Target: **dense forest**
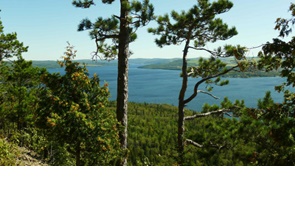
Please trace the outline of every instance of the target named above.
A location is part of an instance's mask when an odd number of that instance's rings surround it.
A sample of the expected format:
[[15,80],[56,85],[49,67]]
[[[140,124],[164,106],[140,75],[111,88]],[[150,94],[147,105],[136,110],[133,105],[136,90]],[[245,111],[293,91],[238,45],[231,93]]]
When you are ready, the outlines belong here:
[[[247,47],[227,45],[214,50],[204,49],[205,44],[222,40],[228,40],[237,34],[237,29],[230,27],[216,16],[230,10],[234,4],[227,0],[210,1],[206,0],[199,0],[187,11],[180,12],[172,11],[170,15],[154,16],[152,4],[147,0],[142,2],[122,0],[120,17],[113,16],[108,19],[99,18],[94,23],[85,18],[79,25],[78,31],[90,31],[91,38],[96,42],[97,50],[94,56],[100,56],[109,61],[75,60],[77,50],[69,44],[64,52],[63,59],[57,62],[24,60],[22,54],[28,51],[28,47],[18,40],[16,33],[6,33],[0,20],[0,165],[11,166],[17,165],[94,166],[126,165],[137,166],[222,166],[251,165],[266,166],[295,165],[295,118],[294,114],[295,94],[287,88],[295,86],[294,59],[294,37],[291,37],[292,26],[295,22],[295,4],[291,4],[290,9],[292,16],[288,19],[278,18],[275,27],[279,35],[271,42],[265,43],[256,58],[245,57]],[[179,94],[179,106],[173,106],[162,104],[138,103],[128,102],[128,64],[131,62],[141,64],[145,62],[145,68],[181,69],[182,84]],[[186,105],[193,100],[197,100],[199,94],[205,94],[209,97],[214,97],[213,85],[223,86],[229,83],[222,77],[248,77],[251,76],[278,76],[286,78],[286,82],[273,87],[279,92],[284,93],[284,102],[274,103],[270,92],[266,92],[264,97],[259,100],[256,108],[247,108],[242,100],[231,102],[227,97],[218,105],[211,105],[204,103],[201,111],[186,110]],[[136,41],[136,30],[148,24],[152,20],[157,21],[158,27],[147,30],[156,36],[156,44],[160,47],[184,44],[182,59],[165,60],[161,59],[134,59],[129,61],[129,43]],[[110,94],[108,84],[101,84],[98,74],[90,77],[86,66],[108,66],[118,64],[118,96],[116,101],[109,101]],[[205,51],[211,54],[210,58],[187,59],[187,54],[192,51]],[[82,8],[88,8],[95,5],[93,0],[74,0],[72,5]],[[195,78],[196,81],[192,95],[186,95],[188,78]],[[64,68],[65,74],[47,72],[47,68],[58,67]],[[206,90],[200,90],[199,85],[206,84]],[[284,41],[283,37],[290,37],[290,41]],[[112,39],[113,46],[105,41]],[[113,4],[111,0],[102,3]]]

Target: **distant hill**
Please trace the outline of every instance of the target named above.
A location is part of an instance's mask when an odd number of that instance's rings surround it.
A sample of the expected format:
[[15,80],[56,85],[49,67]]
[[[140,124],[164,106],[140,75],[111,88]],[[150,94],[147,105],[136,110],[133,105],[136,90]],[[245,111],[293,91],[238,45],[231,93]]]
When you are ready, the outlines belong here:
[[[134,59],[130,59],[129,62],[130,65],[139,65],[143,66],[146,65],[161,64],[165,63],[176,60],[174,59],[169,59],[151,58],[138,58]],[[77,62],[84,63],[88,66],[117,66],[117,60],[106,61],[98,60],[97,61],[86,59],[82,59],[80,60],[74,60]],[[33,60],[33,65],[38,67],[45,68],[58,68],[61,66],[56,62],[58,61],[50,60]]]
[[[141,68],[150,69],[157,69],[174,70],[181,70],[182,66],[182,59],[178,58],[176,59],[163,59],[163,61],[151,64],[147,64],[143,66],[139,67]],[[196,58],[192,59],[188,59],[188,66],[197,66],[198,64],[199,58]],[[222,61],[228,64],[228,66],[232,66],[235,63],[233,58],[222,58]]]
[[[182,59],[167,59],[160,62],[149,64],[142,66],[138,67],[140,68],[147,69],[155,69],[174,70],[178,70],[180,71],[182,67]],[[270,77],[279,76],[279,72],[277,71],[273,71],[267,72],[256,69],[254,70],[243,72],[237,72],[233,71],[223,76],[226,77],[245,78],[250,77]],[[232,58],[221,58],[222,61],[226,63],[228,67],[236,65],[235,60]],[[194,58],[196,59],[188,59],[188,65],[189,67],[194,66],[198,66],[198,58]],[[256,60],[259,58],[253,58]]]
[[[34,66],[44,68],[60,68],[60,65],[56,62],[58,61],[50,60],[34,60],[32,61]],[[76,60],[76,62],[78,62],[82,64],[84,63],[88,66],[100,66],[113,65],[116,63],[113,61],[109,61],[111,62],[105,61],[101,61],[85,60]]]
[[[178,58],[167,59],[155,58],[137,58],[135,59],[130,59],[129,62],[130,65],[139,65],[139,68],[146,69],[154,69],[175,70],[181,70],[182,64],[182,59]],[[231,72],[223,76],[226,77],[239,77],[243,78],[250,77],[270,77],[279,76],[279,72],[277,71],[266,72],[258,70],[251,70],[253,71],[241,72]],[[107,61],[102,61],[100,60],[96,61],[84,59],[75,61],[82,63],[81,64],[85,63],[87,67],[88,66],[117,66],[117,60]],[[57,61],[49,60],[45,60],[43,61],[33,61],[33,65],[38,67],[45,68],[61,68]],[[234,66],[236,61],[232,58],[222,58],[223,63],[224,61],[229,66]],[[188,59],[188,66],[198,66],[198,57],[193,59]]]

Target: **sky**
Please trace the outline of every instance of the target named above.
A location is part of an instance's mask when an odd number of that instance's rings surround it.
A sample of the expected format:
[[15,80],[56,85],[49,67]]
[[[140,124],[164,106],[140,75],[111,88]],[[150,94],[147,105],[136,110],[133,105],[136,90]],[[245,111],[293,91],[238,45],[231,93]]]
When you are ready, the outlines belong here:
[[[98,17],[108,17],[119,12],[119,1],[117,0],[111,5],[102,4],[100,0],[96,0],[96,6],[86,9],[76,8],[71,4],[72,0],[0,0],[0,17],[3,23],[5,33],[16,32],[19,40],[29,47],[29,51],[23,55],[26,60],[56,60],[60,59],[64,52],[68,42],[76,48],[77,52],[77,59],[91,59],[91,54],[95,49],[95,43],[90,38],[87,31],[81,32],[77,32],[77,26],[82,19],[87,18],[94,20]],[[228,12],[218,16],[231,27],[235,26],[239,34],[229,40],[206,45],[209,50],[227,44],[239,44],[250,48],[258,46],[269,41],[278,36],[278,32],[274,30],[275,22],[276,18],[281,17],[289,18],[291,14],[287,11],[292,0],[231,0],[234,4],[233,8]],[[130,45],[130,49],[134,53],[130,58],[182,58],[182,46],[169,46],[162,48],[157,47],[153,40],[157,37],[146,32],[148,27],[156,27],[156,22],[150,22],[147,27],[142,28],[137,31],[138,39]],[[149,0],[155,6],[155,14],[160,15],[171,12],[171,10],[179,11],[188,9],[198,2],[195,0]],[[190,58],[210,56],[205,52],[190,51],[189,56]],[[248,56],[256,56],[259,49],[248,51]]]

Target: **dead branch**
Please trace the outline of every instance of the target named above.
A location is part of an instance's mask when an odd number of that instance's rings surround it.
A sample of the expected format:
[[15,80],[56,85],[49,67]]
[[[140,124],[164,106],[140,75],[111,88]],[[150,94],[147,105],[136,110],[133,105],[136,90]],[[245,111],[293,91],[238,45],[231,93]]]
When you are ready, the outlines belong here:
[[199,147],[197,148],[201,148],[204,146],[198,143],[193,141],[194,140],[186,139],[185,142],[194,146]]
[[214,98],[215,99],[220,99],[209,92],[201,90],[198,90],[198,93],[201,93],[206,94]]
[[206,49],[207,48],[195,47],[189,46],[190,49],[198,50],[202,50],[207,52],[211,54],[212,56],[217,57],[218,55],[218,53],[217,52]]
[[204,117],[217,114],[221,114],[229,112],[231,112],[231,110],[229,109],[220,109],[218,110],[204,113],[196,114],[192,116],[188,116],[183,119],[186,120],[192,120],[198,118]]
[[253,47],[247,48],[247,50],[255,49],[263,47],[265,44],[261,44],[261,45]]

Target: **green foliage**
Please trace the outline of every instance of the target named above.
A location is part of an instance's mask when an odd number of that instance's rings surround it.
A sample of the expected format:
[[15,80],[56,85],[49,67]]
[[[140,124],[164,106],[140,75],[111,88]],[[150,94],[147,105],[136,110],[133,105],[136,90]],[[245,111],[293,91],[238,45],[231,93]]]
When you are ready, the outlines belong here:
[[[107,19],[99,18],[94,22],[92,23],[87,19],[82,22],[79,28],[81,30],[85,28],[90,30],[90,37],[95,40],[96,46],[96,50],[92,58],[97,57],[108,60],[113,59],[117,56],[118,58],[118,67],[117,90],[117,103],[116,116],[118,121],[124,129],[119,132],[121,146],[127,153],[127,126],[128,122],[127,120],[128,114],[127,110],[128,102],[128,59],[132,53],[129,49],[129,44],[137,38],[136,31],[139,27],[144,26],[150,21],[153,20],[154,9],[153,5],[149,3],[149,0],[143,0],[143,2],[135,0],[131,1],[127,0],[120,0],[120,11],[119,15],[113,15]],[[85,0],[83,1],[78,1],[74,0],[73,4],[78,7],[88,8],[95,3],[92,1]],[[120,163],[123,165],[127,165],[127,157],[125,156]],[[114,0],[102,0],[102,3],[106,3],[110,4],[114,2]]]
[[281,18],[277,18],[276,23],[275,29],[280,31],[280,32],[279,36],[282,37],[288,36],[292,31],[292,27],[289,26],[291,26],[290,23],[293,25],[295,24],[295,4],[293,3],[292,2],[289,8],[290,13],[291,11],[292,18],[288,19]]
[[[199,93],[211,94],[197,89],[201,83],[208,83],[208,90],[212,90],[211,83],[218,85],[226,85],[228,81],[223,81],[221,77],[233,70],[244,71],[255,64],[246,60],[244,56],[246,49],[240,46],[227,46],[212,51],[202,48],[207,42],[227,39],[236,34],[235,28],[230,28],[219,19],[215,19],[215,15],[228,11],[232,6],[232,2],[221,0],[211,3],[205,0],[199,0],[197,5],[186,12],[172,12],[171,17],[175,23],[171,23],[168,15],[158,17],[159,27],[149,31],[161,36],[156,42],[160,46],[181,43],[190,36],[189,41],[194,41],[194,46],[187,43],[184,53],[189,49],[204,50],[210,53],[214,57],[190,61],[191,69],[184,65],[182,77],[191,77],[202,78],[196,85],[194,94],[187,99],[183,99],[183,120],[187,120],[185,134],[183,131],[183,159],[179,160],[179,141],[176,124],[179,118],[176,107],[166,105],[129,103],[129,139],[129,165],[295,165],[295,125],[294,112],[295,95],[288,87],[295,87],[294,60],[294,38],[287,42],[277,38],[264,46],[257,64],[259,69],[269,71],[277,69],[287,81],[276,87],[277,91],[284,93],[284,103],[275,103],[269,91],[258,103],[257,108],[246,108],[243,101],[232,102],[226,97],[219,106],[204,104],[202,111],[198,112],[184,109],[185,104],[189,102]],[[107,84],[101,86],[97,75],[89,79],[87,68],[73,61],[76,53],[69,45],[60,65],[66,72],[64,76],[57,73],[50,74],[44,70],[32,66],[32,62],[23,60],[21,53],[27,50],[17,39],[16,33],[4,34],[2,23],[0,23],[0,165],[24,165],[19,159],[22,155],[20,145],[35,151],[38,158],[46,161],[52,165],[116,165],[125,155],[120,147],[119,136],[120,126],[115,118],[114,109],[115,103],[108,103],[109,93]],[[136,17],[129,18],[130,32],[129,43],[136,38],[133,30],[149,21],[152,16],[153,9],[147,0],[142,3],[135,1],[123,1],[122,7]],[[115,16],[110,19],[102,19],[95,25],[85,19],[80,30],[91,29],[93,39],[118,39],[111,37],[118,33],[119,17]],[[282,37],[288,36],[292,29],[290,24],[294,24],[295,5],[291,3],[292,19],[278,18],[276,28]],[[113,40],[115,45],[109,47],[102,42],[98,52],[105,53],[105,57],[111,57],[116,51],[117,40]],[[94,5],[94,1],[87,0],[72,1],[75,6],[87,8]],[[237,65],[228,65],[222,57],[232,56]],[[201,147],[191,146],[190,142],[198,143]],[[101,2],[111,4],[114,0],[104,0]],[[12,57],[16,60],[8,62],[4,60]]]
[[6,118],[4,120],[8,121],[17,125],[17,129],[20,130],[27,128],[33,125],[34,119],[33,115],[35,112],[36,104],[36,90],[39,85],[40,81],[40,74],[45,71],[40,69],[32,67],[32,62],[28,62],[23,59],[17,59],[19,60],[13,61],[11,65],[6,67],[5,79],[3,83],[5,90],[4,89],[5,95],[3,98],[5,102],[0,106],[4,108]]
[[[130,151],[130,160],[137,165],[160,165],[168,160],[170,164],[175,165],[179,164],[186,165],[294,165],[294,125],[293,94],[289,91],[285,91],[285,102],[282,104],[275,104],[272,99],[270,93],[266,93],[266,97],[258,102],[258,109],[253,109],[245,108],[244,103],[239,101],[232,103],[226,98],[221,104],[222,107],[205,105],[202,113],[211,113],[216,115],[187,122],[185,137],[194,141],[202,144],[202,148],[198,148],[191,146],[184,146],[184,157],[180,164],[178,161],[176,148],[176,135],[172,131],[173,136],[167,136],[169,126],[177,121],[172,118],[162,114],[163,108],[155,112],[147,111],[150,107],[144,107],[142,110],[136,109],[138,120],[137,127],[133,129],[137,131],[136,136],[132,135],[129,139],[131,144],[134,143],[138,146]],[[170,23],[168,15],[158,18],[160,25],[158,29],[151,30],[151,32],[162,36],[156,41],[159,46],[174,44],[178,44],[177,36],[181,36],[187,28],[182,28],[182,31],[176,31],[177,25],[174,31],[165,31],[166,26],[173,30],[174,26]],[[197,77],[203,75],[203,83],[212,78],[218,77],[218,73],[225,74],[225,65],[211,57],[211,60],[201,60],[202,65],[195,72]],[[236,67],[243,71],[249,67],[249,63],[244,61],[244,56],[245,48],[239,46],[235,47],[229,46],[225,46],[223,51],[219,49],[210,52],[215,55],[230,55],[234,56],[238,63]],[[288,58],[293,58],[289,53],[288,45],[284,45],[281,49],[262,60],[258,64],[266,60],[268,60],[266,66],[272,65],[276,66],[285,61],[284,67],[290,66],[291,61],[288,62]],[[149,134],[149,122],[152,122],[148,117],[157,117],[157,119],[164,119],[165,125],[154,123],[153,131],[153,135]],[[229,109],[236,118],[225,118],[219,114],[214,112],[222,108]],[[171,150],[166,152],[162,151],[161,143],[157,143],[158,136],[154,138],[154,135],[162,135],[166,136],[164,141],[168,141],[166,149]],[[172,16],[173,20],[184,22],[184,17],[190,17],[183,12],[180,15],[173,11]],[[291,85],[292,81],[292,71],[283,71],[286,76],[290,77],[288,81]],[[197,117],[198,113],[186,111],[185,113]],[[206,5],[206,1],[198,1],[202,6]],[[147,117],[148,122],[142,121],[142,116]],[[158,129],[157,124],[164,134],[157,133]],[[217,78],[214,82],[220,83],[222,81]],[[202,42],[197,42],[197,46],[202,46]],[[270,48],[272,50],[280,49],[276,47]],[[159,152],[163,153],[155,157]],[[212,68],[211,72],[206,71]],[[216,24],[221,23],[216,20]],[[150,155],[150,150],[154,153]],[[139,127],[143,124],[143,128]],[[131,142],[135,138],[135,142]]]
[[[243,102],[236,101],[232,104],[228,99],[224,99],[221,106],[214,106],[204,105],[203,112],[208,112],[226,107],[229,108],[234,107],[239,118],[232,118],[218,115],[187,121],[186,126],[186,137],[203,145],[202,149],[187,144],[185,147],[184,165],[219,166],[223,165],[227,166],[246,165],[271,166],[276,165],[294,165],[295,160],[294,147],[294,121],[286,116],[279,117],[281,109],[279,105],[273,104],[271,108],[255,109],[248,109],[244,107]],[[177,121],[176,107],[165,105],[149,104],[129,103],[130,114],[129,135],[128,141],[130,149],[129,158],[129,165],[179,165],[177,157],[177,131],[175,125]],[[265,98],[260,101],[261,105],[270,107],[271,99],[268,93]],[[185,114],[190,115],[197,114],[197,112],[187,110]]]
[[[260,59],[258,63],[258,67],[267,71],[272,70],[276,70],[280,69],[280,75],[287,78],[287,83],[285,83],[280,86],[276,87],[277,90],[284,91],[285,86],[290,86],[295,87],[295,75],[294,70],[295,66],[294,61],[295,54],[293,49],[295,44],[295,38],[293,37],[287,42],[279,38],[275,38],[272,43],[268,42],[263,46],[262,50],[259,54]],[[295,7],[292,3],[289,10],[292,11],[292,19],[285,19],[279,18],[277,19],[275,29],[280,30],[279,36],[282,37],[288,36],[292,31],[292,29],[289,24],[291,23],[294,24],[295,18]]]
[[1,22],[0,41],[1,60],[13,57],[16,60],[4,61],[0,61],[0,88],[1,92],[0,97],[0,135],[7,139],[9,142],[13,142],[18,145],[28,147],[34,149],[38,141],[39,141],[34,129],[34,125],[36,112],[36,95],[37,89],[40,84],[40,76],[44,71],[44,70],[32,67],[32,62],[25,61],[20,54],[26,51],[28,47],[24,47],[22,43],[17,40],[16,33],[8,34],[3,34],[3,27]]
[[[197,4],[187,11],[178,12],[172,11],[170,15],[158,16],[157,21],[159,26],[156,28],[149,28],[148,31],[161,37],[155,40],[156,44],[160,47],[167,45],[177,45],[185,43],[182,59],[182,85],[179,94],[178,117],[178,144],[179,164],[181,165],[185,164],[184,155],[185,151],[184,147],[186,143],[190,143],[196,146],[201,147],[197,142],[185,138],[185,127],[184,123],[186,119],[184,109],[186,104],[190,102],[200,93],[204,93],[213,97],[215,96],[209,93],[214,88],[210,85],[213,83],[222,86],[228,84],[228,80],[221,80],[221,77],[231,71],[238,69],[238,71],[243,71],[250,65],[245,56],[246,48],[239,45],[236,46],[226,45],[215,50],[210,50],[203,47],[208,43],[213,43],[220,40],[227,40],[238,34],[235,27],[230,28],[219,18],[217,16],[230,10],[233,5],[230,1],[224,0],[213,1],[212,3],[208,0],[198,0]],[[208,59],[200,58],[197,66],[188,68],[187,56],[190,49],[198,51],[202,50],[209,53],[213,56]],[[188,86],[188,77],[201,78],[195,84],[193,92],[188,98],[185,98],[185,94]],[[234,56],[237,65],[229,68],[227,66],[223,61],[218,58],[223,57],[229,57]],[[199,90],[199,86],[205,82],[207,85],[207,91]],[[208,116],[204,114],[200,116]],[[197,117],[196,116],[191,118],[193,119]],[[216,111],[211,113],[217,113]]]
[[0,138],[0,166],[13,166],[17,164],[17,157],[20,153],[17,148],[17,146],[11,143],[9,143],[4,139]]
[[[272,43],[269,42],[264,45],[262,50],[259,54],[258,68],[268,71],[273,70],[279,70],[281,76],[286,78],[287,82],[275,87],[276,91],[284,93],[284,103],[275,103],[271,97],[270,92],[267,92],[264,99],[258,101],[258,109],[248,109],[241,118],[241,124],[245,127],[241,127],[241,130],[248,133],[248,135],[253,135],[252,142],[256,150],[254,160],[259,165],[295,165],[294,130],[294,93],[286,89],[287,86],[294,86],[295,82],[294,73],[294,52],[293,48],[295,41],[293,36],[290,41],[286,42],[278,38],[273,39]],[[279,36],[282,37],[288,36],[292,30],[289,25],[290,23],[294,24],[294,4],[291,4],[290,9],[292,12],[292,18],[290,19],[277,18],[275,29],[280,31]]]
[[[241,102],[232,103],[226,98],[220,107],[204,105],[203,112],[215,110],[225,107],[229,108],[234,107],[241,118],[230,118],[218,115],[187,121],[186,128],[186,137],[202,144],[203,148],[198,148],[189,145],[185,146],[185,155],[183,165],[215,165],[281,165],[294,165],[294,136],[293,121],[284,126],[284,118],[280,119],[277,124],[273,125],[267,118],[266,112],[259,117],[250,109],[245,108]],[[177,131],[175,125],[177,121],[176,107],[165,105],[129,103],[130,114],[129,135],[128,141],[130,149],[129,158],[129,165],[178,165],[177,152]],[[270,96],[266,96],[265,101],[261,101],[265,106],[268,102]],[[198,114],[192,111],[186,110],[187,115]],[[271,117],[273,122],[278,117]],[[240,108],[235,107],[240,103]]]
[[[118,50],[119,40],[125,39],[129,43],[133,42],[137,37],[136,33],[135,33],[138,28],[147,25],[154,17],[154,9],[153,5],[149,3],[149,0],[145,0],[142,2],[136,0],[130,1],[126,0],[121,2],[121,11],[124,10],[124,12],[121,12],[121,16],[113,15],[111,17],[107,18],[98,17],[95,22],[91,22],[88,18],[82,20],[78,27],[78,31],[90,30],[90,38],[96,42],[97,49],[94,53],[94,56],[98,56],[99,58],[108,60],[115,59],[118,54]],[[74,0],[72,3],[74,6],[82,8],[88,8],[93,5],[95,5],[93,1],[86,0],[82,1]],[[128,34],[122,32],[120,28],[121,22],[126,23]],[[112,4],[115,0],[103,0],[102,3],[108,4]],[[107,40],[111,40],[111,42],[107,42]],[[98,55],[101,54],[101,56]]]
[[224,12],[226,12],[234,5],[229,1],[221,0],[211,3],[207,0],[199,0],[197,5],[195,5],[190,9],[187,12],[183,11],[178,14],[175,10],[171,12],[171,17],[174,23],[172,23],[168,15],[160,16],[156,19],[160,27],[154,28],[149,28],[149,32],[161,36],[155,40],[157,45],[161,47],[165,45],[175,45],[179,44],[188,40],[195,40],[194,47],[202,47],[208,42],[214,42],[218,40],[225,40],[237,34],[236,28],[230,28],[218,18],[215,18],[215,16]]
[[16,143],[21,146],[25,146],[34,150],[39,141],[39,137],[37,137],[34,129],[34,125],[36,116],[37,100],[37,89],[40,83],[40,74],[45,71],[40,69],[33,67],[31,62],[28,62],[22,59],[14,60],[10,65],[3,65],[2,69],[7,71],[2,73],[3,79],[1,86],[3,91],[1,96],[0,111],[0,133],[8,139]]
[[8,59],[12,57],[19,57],[21,54],[22,53],[27,51],[28,47],[24,47],[22,43],[17,40],[17,35],[16,33],[12,33],[4,34],[4,28],[2,24],[2,22],[0,19],[0,62],[1,64],[4,59]]
[[177,136],[177,131],[175,126],[177,119],[176,108],[168,105],[151,104],[143,103],[144,104],[136,103],[129,103],[129,117],[128,136],[129,154],[128,165],[157,165],[166,166],[177,165],[177,146],[176,142]]
[[[59,62],[61,66],[65,68],[66,73],[62,76],[57,73],[50,74],[46,73],[41,77],[44,84],[40,91],[39,113],[37,121],[40,128],[45,129],[44,134],[49,140],[57,143],[59,149],[65,147],[68,152],[76,161],[76,165],[109,165],[117,159],[120,153],[119,148],[118,133],[117,122],[113,113],[107,109],[109,93],[107,84],[100,88],[98,76],[96,74],[92,79],[88,78],[88,73],[85,66],[81,67],[78,62],[71,61],[75,56],[75,52],[71,46],[68,46],[66,53],[65,51],[64,61]],[[55,165],[60,165],[60,163],[52,163]]]
[[[93,1],[94,0],[83,0],[85,1],[78,0],[74,0],[72,3],[73,5],[77,7],[88,8],[92,5],[95,5]],[[106,2],[105,0],[104,2]]]
[[251,143],[253,144],[253,148],[255,148],[255,162],[259,165],[295,165],[295,156],[294,152],[295,144],[294,137],[295,133],[294,126],[294,119],[290,114],[288,109],[284,105],[280,104],[274,103],[269,92],[267,92],[264,98],[258,102],[258,109],[247,109],[241,117],[241,125],[240,130],[247,134],[247,135],[251,137]]
[[[188,127],[186,136],[190,139],[203,144],[203,148],[198,148],[187,146],[185,150],[186,154],[185,159],[185,165],[244,165],[248,165],[247,163],[243,163],[243,157],[240,156],[238,157],[234,155],[239,154],[244,154],[244,152],[237,150],[238,139],[236,139],[237,131],[237,125],[238,121],[236,119],[232,119],[213,116],[204,118],[198,120],[198,124],[195,120],[195,128],[190,128]],[[194,123],[189,122],[190,125]]]
[[18,146],[18,145],[4,138],[0,137],[0,166],[34,166],[47,165],[36,159],[36,153],[26,148]]

